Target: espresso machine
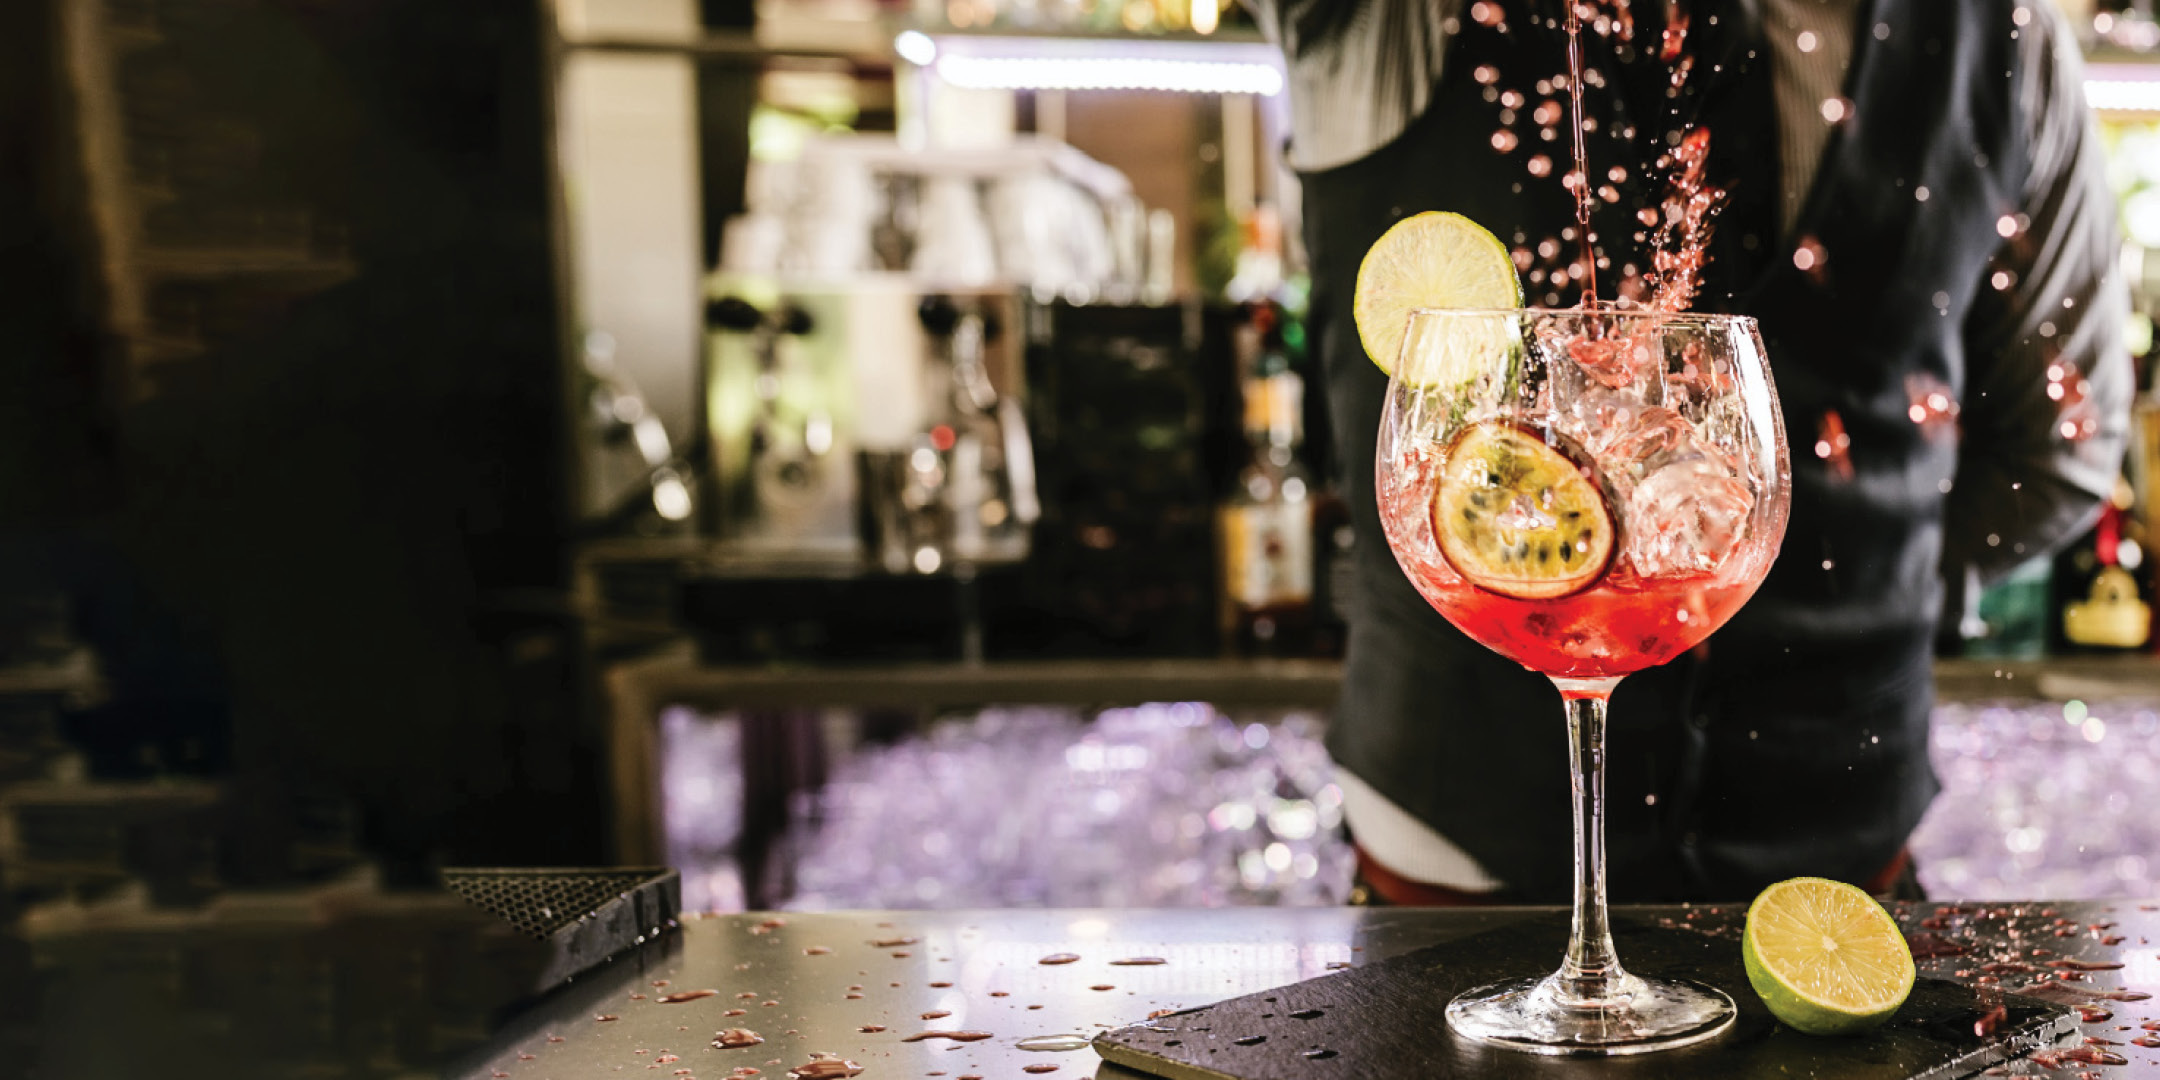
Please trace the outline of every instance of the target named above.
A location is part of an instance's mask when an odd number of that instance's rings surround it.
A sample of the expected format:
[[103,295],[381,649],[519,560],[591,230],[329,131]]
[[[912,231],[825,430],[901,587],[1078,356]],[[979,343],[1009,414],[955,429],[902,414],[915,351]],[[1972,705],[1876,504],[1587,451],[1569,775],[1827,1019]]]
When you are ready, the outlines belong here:
[[710,528],[724,562],[785,569],[813,566],[924,574],[1015,562],[1026,556],[1028,528],[1039,515],[1016,329],[1020,310],[1012,292],[997,290],[925,293],[907,284],[779,291],[742,281],[710,302],[705,401],[710,451]]
[[[935,641],[928,654],[980,655],[977,575],[1027,558],[1030,528],[1040,515],[1018,329],[1022,311],[1013,291],[996,289],[927,292],[901,278],[858,278],[830,289],[724,275],[712,289],[703,388],[707,430],[701,526],[714,540],[712,565],[694,607],[737,627],[754,610],[766,624],[722,632],[723,653],[886,651],[894,641]],[[923,623],[873,623],[875,611],[918,613]],[[768,625],[779,613],[816,627]],[[859,643],[840,641],[851,630],[861,630]]]

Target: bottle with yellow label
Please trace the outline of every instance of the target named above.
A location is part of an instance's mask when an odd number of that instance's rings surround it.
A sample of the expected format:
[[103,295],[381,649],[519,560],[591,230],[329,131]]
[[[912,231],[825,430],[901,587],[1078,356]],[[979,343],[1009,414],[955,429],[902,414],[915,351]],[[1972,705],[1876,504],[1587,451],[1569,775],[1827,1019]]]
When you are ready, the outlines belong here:
[[1244,655],[1298,655],[1307,652],[1314,622],[1314,490],[1297,456],[1303,437],[1303,384],[1276,341],[1271,341],[1272,310],[1262,305],[1238,332],[1247,459],[1230,494],[1218,507],[1219,581],[1226,643],[1232,652]]

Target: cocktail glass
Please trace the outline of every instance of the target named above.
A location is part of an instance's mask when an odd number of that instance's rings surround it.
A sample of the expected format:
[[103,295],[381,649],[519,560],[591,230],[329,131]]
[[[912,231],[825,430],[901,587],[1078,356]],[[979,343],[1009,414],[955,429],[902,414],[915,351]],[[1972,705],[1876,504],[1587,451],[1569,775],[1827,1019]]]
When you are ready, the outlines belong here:
[[1757,325],[1746,317],[1606,309],[1422,310],[1414,314],[1384,402],[1376,462],[1377,500],[1387,540],[1410,581],[1445,618],[1483,645],[1550,678],[1564,701],[1574,798],[1574,898],[1571,936],[1558,971],[1467,990],[1447,1006],[1448,1025],[1461,1037],[1534,1053],[1616,1055],[1673,1048],[1712,1038],[1732,1023],[1736,1009],[1725,993],[1701,983],[1643,978],[1622,968],[1609,933],[1603,836],[1604,743],[1608,698],[1623,676],[1668,661],[1700,643],[1747,601],[1765,576],[1783,539],[1789,504],[1789,459],[1778,402]]

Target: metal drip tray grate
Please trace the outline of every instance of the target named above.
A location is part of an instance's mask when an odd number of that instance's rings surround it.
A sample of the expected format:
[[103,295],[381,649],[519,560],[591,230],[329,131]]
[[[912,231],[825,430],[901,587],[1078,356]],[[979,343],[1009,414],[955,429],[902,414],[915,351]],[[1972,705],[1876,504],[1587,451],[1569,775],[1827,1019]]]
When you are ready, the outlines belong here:
[[499,917],[535,939],[543,939],[648,884],[673,874],[666,869],[642,868],[595,870],[567,869],[491,869],[463,868],[443,870],[444,885],[471,903]]
[[524,935],[547,944],[552,954],[544,968],[539,988],[550,986],[672,928],[680,911],[680,878],[672,868],[446,868],[441,872],[445,888],[509,924]]

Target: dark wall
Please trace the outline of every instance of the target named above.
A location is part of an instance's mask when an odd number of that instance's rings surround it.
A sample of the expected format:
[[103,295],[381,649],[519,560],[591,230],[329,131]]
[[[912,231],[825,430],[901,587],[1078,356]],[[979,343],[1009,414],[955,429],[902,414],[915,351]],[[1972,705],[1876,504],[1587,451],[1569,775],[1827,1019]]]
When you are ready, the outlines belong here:
[[[534,0],[172,0],[150,6],[107,1],[111,11],[154,11],[161,43],[118,67],[129,118],[130,169],[178,198],[155,224],[178,247],[226,229],[293,223],[322,261],[346,266],[329,284],[219,278],[154,288],[151,314],[205,347],[177,360],[119,365],[92,394],[80,391],[98,335],[49,296],[8,291],[0,300],[0,326],[27,319],[39,329],[8,362],[56,403],[37,428],[0,437],[0,476],[36,494],[39,515],[13,523],[80,590],[119,598],[85,606],[108,612],[99,649],[151,656],[201,709],[214,708],[231,743],[224,764],[247,811],[231,844],[235,876],[277,876],[297,827],[293,804],[331,796],[353,806],[365,845],[406,874],[437,860],[586,863],[600,857],[595,754],[577,719],[563,585],[562,362],[549,244],[541,67]],[[33,248],[59,281],[94,290],[96,253],[63,228]],[[38,152],[7,175],[43,191],[77,186],[67,155]],[[0,70],[21,81],[20,62],[49,70],[49,36],[0,32]],[[48,79],[9,108],[68,115],[68,98]],[[86,482],[51,449],[103,446],[105,469]],[[111,639],[111,627],[159,626],[155,641]]]
[[45,3],[0,3],[0,528],[79,516],[95,503],[86,493],[109,480],[111,444],[98,412],[101,358],[95,332],[95,298],[74,260],[85,238],[77,231],[85,221],[76,201],[80,185],[60,159],[67,144],[61,105],[52,91],[59,77],[49,43],[54,40],[53,13]]

